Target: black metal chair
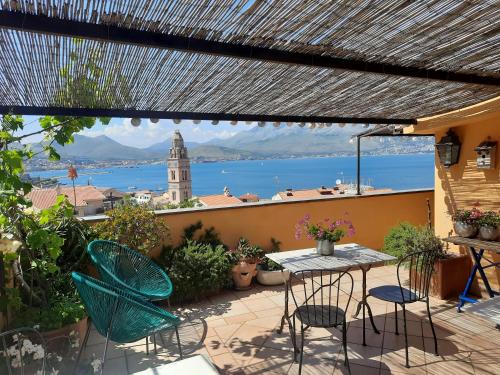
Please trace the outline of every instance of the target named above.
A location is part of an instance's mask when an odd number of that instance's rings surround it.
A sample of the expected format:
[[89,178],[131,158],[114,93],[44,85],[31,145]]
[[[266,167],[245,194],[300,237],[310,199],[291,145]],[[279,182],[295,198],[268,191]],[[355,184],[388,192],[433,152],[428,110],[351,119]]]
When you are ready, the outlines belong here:
[[[294,359],[296,361],[297,352],[300,351],[299,372],[300,375],[302,370],[304,339],[304,332],[310,327],[333,328],[342,327],[342,342],[345,356],[344,363],[350,373],[347,351],[347,330],[346,317],[347,311],[353,292],[353,278],[348,272],[344,272],[320,270],[306,270],[293,273],[291,278],[290,289],[296,308],[293,314],[292,332],[294,345],[297,341],[297,319],[299,320],[302,340],[300,350],[294,346]],[[293,280],[299,281],[302,287],[294,291],[293,284]]]
[[35,329],[27,327],[23,327],[5,331],[0,333],[0,374],[7,374],[11,375],[19,372],[23,374],[33,373],[46,374],[46,361],[47,345],[42,335]]
[[[385,301],[394,303],[395,307],[395,334],[399,336],[397,311],[398,303],[402,307],[403,314],[405,341],[406,367],[409,368],[408,343],[407,333],[406,312],[405,305],[417,302],[426,302],[428,317],[434,338],[435,354],[438,355],[437,339],[431,316],[429,304],[429,291],[432,274],[434,271],[434,263],[438,257],[437,251],[419,251],[410,254],[404,257],[398,262],[397,271],[398,285],[387,285],[369,289],[367,297],[373,297]],[[400,273],[402,266],[409,274],[408,287],[403,287],[401,282]]]

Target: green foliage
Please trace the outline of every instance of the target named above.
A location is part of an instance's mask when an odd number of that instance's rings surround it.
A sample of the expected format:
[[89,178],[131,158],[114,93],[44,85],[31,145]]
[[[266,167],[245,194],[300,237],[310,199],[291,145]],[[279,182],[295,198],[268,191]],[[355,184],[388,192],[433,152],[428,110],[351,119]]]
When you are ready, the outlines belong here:
[[403,222],[390,230],[388,234],[384,239],[384,244],[382,251],[397,258],[400,260],[409,253],[421,251],[436,251],[439,257],[445,257],[446,255],[443,250],[443,245],[441,240],[434,234],[433,230],[427,227],[417,227],[407,222]]
[[181,202],[177,204],[170,202],[166,204],[157,206],[156,209],[162,210],[164,209],[168,209],[191,208],[198,207],[201,205],[198,199],[196,198],[192,198],[190,199],[186,199]]
[[500,216],[497,212],[491,211],[487,211],[482,213],[481,217],[476,221],[479,226],[496,228],[496,227],[500,226]]
[[148,255],[153,249],[159,249],[168,237],[168,228],[161,218],[157,217],[153,211],[144,206],[121,205],[105,213],[109,218],[95,225],[95,229],[100,239],[112,240],[126,245],[131,248]]
[[[263,257],[261,263],[260,262],[261,268],[261,269],[269,271],[279,271],[283,270],[283,267],[277,263],[266,257]],[[281,248],[281,242],[278,240],[272,237],[270,241],[271,243],[270,252],[274,253],[275,252],[280,252]]]
[[28,307],[16,313],[12,326],[15,327],[30,327],[37,326],[40,331],[45,331],[57,329],[67,325],[75,323],[82,319],[85,315],[85,310],[83,305],[77,295],[71,296],[61,296],[57,299],[54,299],[49,306],[41,308],[39,307]]
[[466,209],[460,209],[455,212],[452,217],[453,221],[456,222],[460,222],[473,225],[477,225],[478,218],[479,220],[482,215],[482,213],[478,208],[474,207],[470,210]]
[[241,237],[238,242],[235,248],[230,250],[227,255],[233,265],[243,260],[244,260],[250,263],[255,263],[260,262],[264,256],[265,252],[260,246],[250,244],[248,240],[242,237]]
[[[226,247],[222,242],[219,236],[214,227],[207,228],[203,230],[203,224],[200,220],[198,222],[189,226],[185,228],[182,238],[182,244],[185,245],[189,241],[195,241],[201,243],[208,244],[214,247],[221,245],[226,249]],[[198,231],[202,232],[197,236]]]
[[226,250],[222,245],[212,246],[207,243],[202,243],[195,241],[187,240],[186,244],[178,248],[164,247],[161,258],[165,261],[164,265],[168,274],[172,281],[174,288],[172,299],[176,302],[180,302],[199,299],[209,293],[218,291],[223,288],[230,286],[230,273],[232,265],[226,255]]

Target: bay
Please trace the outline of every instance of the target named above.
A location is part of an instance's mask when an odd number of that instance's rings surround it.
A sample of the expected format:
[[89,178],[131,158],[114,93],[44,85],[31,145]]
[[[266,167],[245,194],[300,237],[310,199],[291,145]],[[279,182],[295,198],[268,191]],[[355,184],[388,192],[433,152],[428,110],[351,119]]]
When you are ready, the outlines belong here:
[[[338,179],[345,183],[355,183],[356,173],[356,157],[326,157],[320,158],[249,160],[191,164],[193,195],[222,194],[224,187],[228,187],[233,195],[238,196],[247,193],[257,194],[262,198],[270,198],[277,192],[287,188],[300,189],[318,188],[322,185],[332,187]],[[434,154],[406,154],[404,155],[363,156],[361,160],[361,169],[362,183],[379,188],[390,188],[394,190],[401,190],[423,188],[432,188],[434,184]],[[165,164],[141,165],[133,168],[117,167],[94,169],[80,169],[76,185],[91,184],[100,187],[113,187],[122,191],[129,191],[131,186],[141,190],[163,191],[167,189],[167,173]],[[62,177],[58,180],[63,184],[68,184],[72,181],[65,177],[66,170],[49,170],[29,173],[33,176],[48,177]]]

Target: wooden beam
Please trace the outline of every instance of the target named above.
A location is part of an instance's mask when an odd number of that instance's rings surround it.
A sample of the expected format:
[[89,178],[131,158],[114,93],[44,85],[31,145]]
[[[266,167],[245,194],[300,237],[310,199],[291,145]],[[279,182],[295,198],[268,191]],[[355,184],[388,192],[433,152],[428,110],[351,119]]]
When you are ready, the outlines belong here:
[[0,106],[0,114],[8,114],[31,115],[39,116],[50,115],[88,117],[143,118],[176,119],[209,120],[229,121],[233,120],[240,121],[292,122],[342,123],[395,124],[415,124],[416,120],[412,119],[357,117],[305,116],[283,115],[220,113],[194,112],[157,111],[147,110],[125,109],[76,108],[58,107],[11,106]]
[[496,77],[431,69],[412,67],[358,60],[293,52],[238,44],[234,44],[140,30],[101,24],[96,24],[49,17],[42,15],[35,15],[12,11],[0,10],[0,27],[5,28],[37,33],[51,34],[63,36],[138,45],[146,47],[169,49],[188,52],[286,64],[291,64],[332,69],[337,69],[402,77],[415,78],[472,84],[500,86],[500,77]]

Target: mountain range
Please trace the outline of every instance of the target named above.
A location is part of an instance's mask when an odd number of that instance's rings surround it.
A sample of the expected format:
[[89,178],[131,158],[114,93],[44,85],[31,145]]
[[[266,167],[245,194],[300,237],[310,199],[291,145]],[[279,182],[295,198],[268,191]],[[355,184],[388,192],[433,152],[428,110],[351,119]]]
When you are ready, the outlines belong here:
[[[355,144],[349,142],[352,135],[362,131],[361,127],[348,127],[342,128],[335,126],[327,128],[315,129],[281,126],[281,128],[256,126],[226,139],[214,139],[204,143],[186,142],[190,157],[195,161],[235,160],[246,159],[338,155],[353,155],[355,151]],[[104,135],[92,137],[77,134],[74,138],[74,143],[62,147],[57,145],[56,149],[64,160],[114,161],[118,160],[131,161],[165,159],[171,144],[170,138],[145,148],[139,148],[123,145]],[[362,142],[363,153],[401,153],[424,152],[433,150],[433,139],[419,138],[412,141],[406,138],[391,139],[381,143],[379,138],[364,138]],[[41,147],[38,143],[32,146],[35,151]]]

